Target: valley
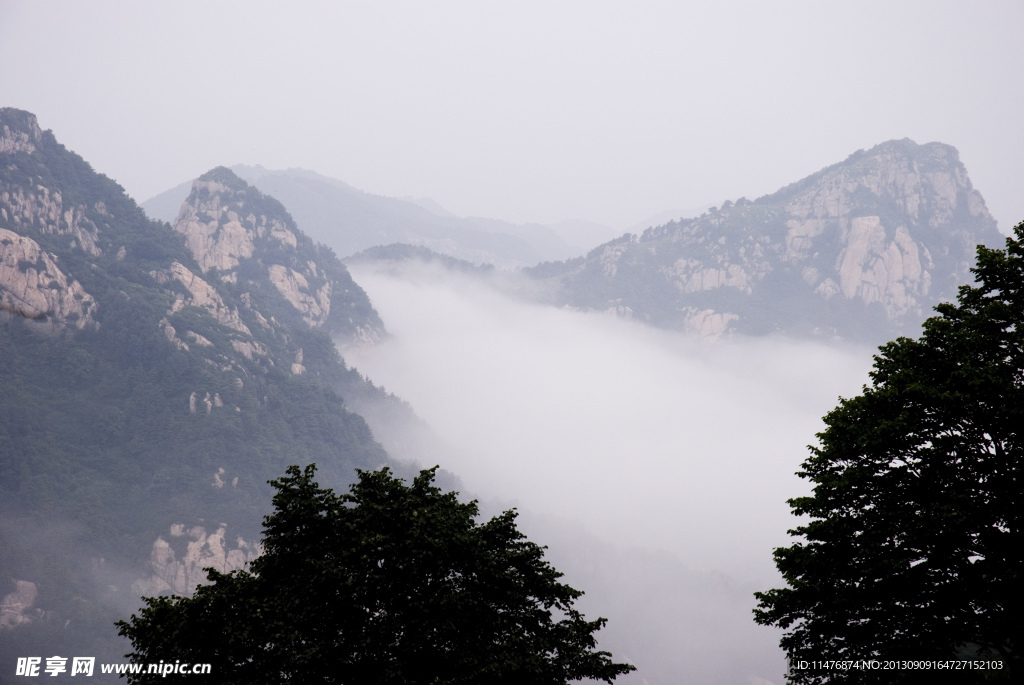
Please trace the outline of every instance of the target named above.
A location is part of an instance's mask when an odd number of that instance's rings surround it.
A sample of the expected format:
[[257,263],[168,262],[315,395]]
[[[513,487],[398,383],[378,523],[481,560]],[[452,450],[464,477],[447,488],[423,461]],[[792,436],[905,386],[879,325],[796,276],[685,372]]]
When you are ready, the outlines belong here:
[[[516,506],[529,539],[541,543],[571,585],[586,591],[581,610],[610,620],[599,645],[640,668],[620,683],[669,683],[682,671],[710,683],[781,683],[785,667],[777,631],[752,624],[753,592],[778,582],[770,555],[793,525],[786,499],[808,493],[796,475],[826,411],[867,383],[873,349],[898,333],[912,331],[934,305],[968,280],[974,244],[999,241],[995,223],[951,146],[890,140],[755,201],[740,200],[587,248],[580,257],[552,228],[443,215],[410,202],[366,194],[317,174],[216,167],[171,193],[180,203],[170,222],[143,213],[168,201],[139,205],[23,110],[0,109],[0,404],[0,661],[40,652],[87,650],[114,661],[125,648],[112,623],[138,608],[141,595],[192,593],[209,565],[222,572],[237,571],[259,555],[259,522],[269,509],[270,480],[291,464],[318,463],[323,484],[343,491],[360,470],[388,466],[404,478],[437,463],[441,485],[480,500],[485,516]],[[273,180],[287,201],[262,190]],[[297,217],[316,225],[314,240]]]

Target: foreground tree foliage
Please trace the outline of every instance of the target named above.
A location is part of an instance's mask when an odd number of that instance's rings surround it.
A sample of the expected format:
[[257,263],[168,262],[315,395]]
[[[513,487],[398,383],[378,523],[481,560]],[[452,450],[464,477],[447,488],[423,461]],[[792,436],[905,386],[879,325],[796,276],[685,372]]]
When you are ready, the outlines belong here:
[[[211,585],[200,587],[193,597],[149,597],[140,615],[119,623],[120,633],[132,640],[132,663],[212,663],[212,677],[221,683],[366,683],[399,684],[464,683],[555,684],[588,677],[609,682],[634,667],[612,662],[607,652],[596,651],[595,633],[606,619],[587,621],[572,605],[582,593],[557,581],[561,575],[543,560],[543,548],[525,539],[515,526],[516,512],[509,511],[478,526],[476,502],[465,503],[433,486],[434,469],[424,471],[408,486],[387,471],[361,472],[349,494],[338,496],[314,482],[315,465],[302,470],[292,465],[284,478],[275,481],[274,513],[264,521],[264,552],[247,571],[224,574],[209,570]],[[127,678],[133,683],[166,682],[163,677],[144,674]]]
[[940,304],[918,340],[901,338],[882,347],[862,396],[844,400],[824,418],[827,427],[798,475],[816,484],[811,496],[789,500],[794,513],[810,520],[789,533],[804,539],[774,553],[788,587],[758,594],[757,622],[787,629],[781,642],[791,662],[790,682],[912,682],[924,673],[797,670],[800,661],[885,659],[944,660],[961,658],[1002,660],[1002,670],[928,674],[925,681],[961,683],[1020,678],[1024,632],[1024,468],[1021,440],[1024,410],[1024,222],[1002,251],[978,247],[977,287],[961,286],[957,304]]

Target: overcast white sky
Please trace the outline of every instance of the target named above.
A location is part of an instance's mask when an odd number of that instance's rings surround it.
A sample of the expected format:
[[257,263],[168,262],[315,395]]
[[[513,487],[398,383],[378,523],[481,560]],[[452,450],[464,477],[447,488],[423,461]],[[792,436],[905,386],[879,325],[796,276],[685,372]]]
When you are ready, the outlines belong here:
[[0,105],[32,110],[59,139],[142,200],[221,163],[310,168],[378,194],[430,197],[454,212],[523,221],[592,220],[623,228],[660,211],[761,195],[884,140],[903,137],[954,144],[1004,232],[1023,218],[1024,90],[1023,2],[571,2],[210,2],[69,2],[0,0]]

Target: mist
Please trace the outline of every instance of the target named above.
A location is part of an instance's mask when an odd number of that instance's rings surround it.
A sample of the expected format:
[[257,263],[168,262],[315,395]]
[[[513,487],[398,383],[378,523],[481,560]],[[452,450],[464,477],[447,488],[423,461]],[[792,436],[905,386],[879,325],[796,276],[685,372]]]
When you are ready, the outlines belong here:
[[[450,448],[438,463],[461,478],[466,494],[481,498],[488,513],[515,506],[522,512],[521,527],[532,540],[549,546],[549,558],[588,594],[583,607],[612,621],[601,635],[642,668],[635,682],[673,682],[683,668],[699,682],[780,682],[784,662],[777,648],[778,632],[752,624],[753,591],[777,586],[780,581],[772,563],[772,548],[790,543],[786,531],[796,524],[785,500],[809,492],[809,485],[794,475],[839,396],[857,395],[869,376],[871,347],[772,338],[699,339],[598,313],[583,313],[517,301],[481,281],[416,265],[385,272],[366,265],[353,268],[353,274],[389,326],[391,339],[375,347],[347,351],[346,360],[377,383],[405,399]],[[709,654],[722,663],[708,666]]]
[[808,492],[805,482],[794,476],[822,425],[821,418],[842,396],[856,395],[867,379],[872,349],[778,339],[701,340],[597,313],[582,313],[514,301],[476,281],[418,268],[400,277],[357,267],[352,271],[388,324],[392,338],[380,346],[347,353],[347,360],[370,378],[405,399],[436,432],[456,448],[442,466],[458,474],[470,491],[526,509],[578,521],[608,540],[682,553],[694,568],[723,571],[765,581],[773,578],[770,549],[785,542],[794,521],[784,500]]

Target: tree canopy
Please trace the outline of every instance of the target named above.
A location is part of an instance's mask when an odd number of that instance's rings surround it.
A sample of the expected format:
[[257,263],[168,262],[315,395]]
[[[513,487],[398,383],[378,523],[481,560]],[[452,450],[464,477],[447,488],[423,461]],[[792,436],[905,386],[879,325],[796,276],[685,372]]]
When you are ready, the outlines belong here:
[[[596,650],[595,633],[606,619],[587,621],[572,605],[582,593],[558,581],[561,575],[543,559],[543,548],[525,539],[515,525],[516,511],[508,511],[479,525],[477,502],[462,503],[433,485],[434,469],[424,471],[408,486],[385,470],[362,472],[348,494],[338,496],[314,482],[315,465],[301,470],[293,465],[282,478],[275,480],[274,512],[264,520],[263,554],[245,571],[223,574],[209,570],[210,585],[199,587],[193,597],[149,597],[141,613],[119,623],[120,633],[132,640],[132,663],[184,662],[212,664],[212,673],[221,683],[373,683],[390,684],[467,683],[552,684],[587,678],[609,682],[634,667],[612,662],[609,653]],[[143,674],[129,677],[132,683],[158,682],[163,677]]]
[[[1024,645],[1024,474],[1021,439],[1024,414],[1024,222],[1002,251],[978,247],[975,286],[960,287],[957,303],[940,304],[918,340],[900,338],[879,349],[869,385],[860,396],[844,400],[824,418],[826,427],[798,475],[814,483],[813,494],[789,500],[793,513],[808,520],[789,533],[802,538],[789,547],[775,549],[774,557],[788,587],[757,593],[756,621],[787,629],[781,641],[793,667],[801,661],[891,659],[988,659],[1003,662],[999,671],[958,673],[956,683],[1012,676],[1021,672],[1021,649]],[[844,672],[792,669],[789,678],[793,683],[906,681],[907,672]]]

